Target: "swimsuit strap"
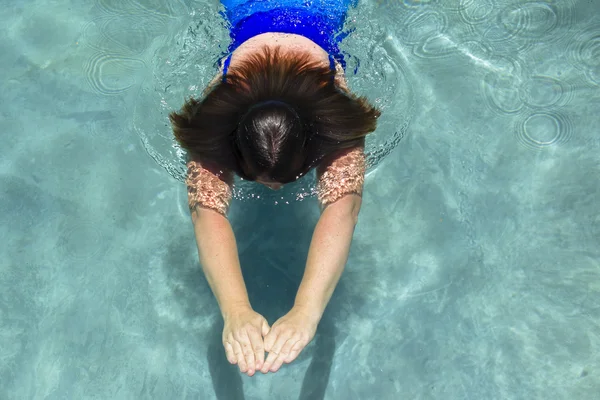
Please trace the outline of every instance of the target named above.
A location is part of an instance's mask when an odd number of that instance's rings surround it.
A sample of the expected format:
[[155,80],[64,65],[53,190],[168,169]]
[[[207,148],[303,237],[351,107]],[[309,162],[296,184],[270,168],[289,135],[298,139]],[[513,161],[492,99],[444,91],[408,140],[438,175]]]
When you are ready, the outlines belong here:
[[225,60],[223,64],[223,73],[222,82],[226,82],[226,77],[227,73],[230,63],[232,55],[232,53],[230,53]]
[[332,78],[332,82],[335,82],[336,72],[337,74],[336,68],[335,59],[334,55],[330,54],[329,55],[329,67],[330,69],[333,73]]

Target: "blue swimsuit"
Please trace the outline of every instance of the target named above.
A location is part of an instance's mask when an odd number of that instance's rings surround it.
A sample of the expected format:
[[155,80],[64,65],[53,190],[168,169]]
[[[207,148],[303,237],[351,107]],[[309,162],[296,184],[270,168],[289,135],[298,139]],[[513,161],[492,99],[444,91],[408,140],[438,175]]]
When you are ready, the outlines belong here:
[[355,4],[356,0],[246,0],[220,0],[225,8],[224,17],[229,21],[231,42],[228,49],[229,55],[226,59],[223,66],[223,75],[226,75],[232,52],[241,44],[247,40],[262,33],[273,32],[289,33],[301,35],[313,41],[328,52],[330,61],[330,68],[335,69],[335,60],[338,60],[344,68],[346,66],[338,46],[342,39],[347,35],[342,30],[348,7]]

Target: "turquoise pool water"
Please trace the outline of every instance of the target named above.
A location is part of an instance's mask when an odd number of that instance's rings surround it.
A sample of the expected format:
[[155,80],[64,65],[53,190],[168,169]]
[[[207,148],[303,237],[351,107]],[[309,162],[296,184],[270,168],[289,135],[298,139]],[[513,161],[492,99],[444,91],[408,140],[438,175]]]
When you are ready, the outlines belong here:
[[[198,95],[215,72],[216,62],[229,43],[217,2],[148,0],[74,2],[5,0],[0,18],[0,124],[2,135],[0,175],[0,399],[570,399],[597,399],[600,388],[600,36],[599,3],[588,1],[516,1],[498,0],[362,1],[348,14],[347,29],[352,32],[341,45],[348,58],[348,81],[354,91],[367,96],[383,110],[378,131],[367,142],[370,164],[361,214],[347,267],[314,340],[296,361],[272,375],[242,376],[225,361],[220,343],[221,317],[199,266],[182,177],[184,155],[172,142],[166,115],[190,95]],[[231,214],[252,305],[272,323],[290,308],[300,279],[312,230],[319,215],[311,176],[276,193],[239,181]]]

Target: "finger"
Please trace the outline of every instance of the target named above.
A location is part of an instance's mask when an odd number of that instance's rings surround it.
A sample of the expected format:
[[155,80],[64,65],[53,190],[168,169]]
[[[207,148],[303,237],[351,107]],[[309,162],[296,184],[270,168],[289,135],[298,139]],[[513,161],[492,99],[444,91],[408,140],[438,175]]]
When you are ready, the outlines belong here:
[[277,338],[268,355],[267,360],[261,371],[267,373],[270,369],[272,372],[272,366],[273,364],[279,356],[281,352],[283,347],[291,335],[287,332],[283,332],[277,336]]
[[[270,349],[266,359],[261,368],[261,372],[266,374],[269,370],[270,366],[275,360],[277,356],[277,354],[273,353]],[[271,331],[272,332],[268,335],[275,336],[275,339],[271,339],[272,341],[276,340],[276,338],[275,334]],[[267,348],[265,343],[265,350]]]
[[227,359],[231,364],[236,364],[237,360],[235,355],[234,352],[233,347],[230,342],[225,342],[224,345],[225,350]]
[[272,351],[270,352],[269,352],[267,357],[261,369],[262,374],[263,373],[268,373],[271,367],[276,360],[280,353],[276,353]]
[[305,346],[304,342],[300,340],[294,344],[289,354],[285,360],[284,361],[284,362],[289,364],[290,363],[297,358],[297,357],[304,348]]
[[236,356],[237,362],[238,365],[241,372],[245,373],[247,369],[247,367],[244,355],[242,351],[242,348],[240,344],[237,340],[234,340],[232,344],[235,356]]
[[270,369],[271,372],[277,372],[280,368],[285,360],[287,359],[292,348],[298,341],[299,338],[295,335],[287,341],[282,348],[281,352],[272,365]]
[[280,354],[280,358],[282,359],[282,362],[286,362],[285,361],[289,356],[293,347],[298,343],[300,339],[300,335],[299,334],[295,334],[285,343]]
[[264,348],[263,339],[258,330],[251,329],[248,333],[252,348],[254,352],[254,358],[255,362],[254,367],[256,369],[261,369],[264,362]]
[[254,351],[250,340],[248,336],[247,331],[242,331],[233,337],[240,343],[247,368],[247,370],[241,372],[247,372],[251,377],[254,373],[256,368],[256,362],[254,356]]
[[292,336],[292,332],[288,330],[285,330],[279,334],[276,340],[271,349],[272,352],[279,354],[282,352],[283,348],[286,343]]
[[[273,329],[272,328],[268,335],[265,339],[265,349],[269,353],[261,369],[261,373],[268,373],[269,369],[272,364],[276,359],[279,353],[273,350],[274,343],[278,340],[278,331]],[[271,345],[267,349],[267,341],[269,341]]]

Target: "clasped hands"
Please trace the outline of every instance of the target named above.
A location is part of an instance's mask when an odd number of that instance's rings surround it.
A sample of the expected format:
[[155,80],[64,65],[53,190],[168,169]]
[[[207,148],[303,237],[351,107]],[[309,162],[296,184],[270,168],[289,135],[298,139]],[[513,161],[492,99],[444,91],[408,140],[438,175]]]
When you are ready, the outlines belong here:
[[[277,320],[270,328],[265,318],[249,307],[243,307],[224,315],[223,343],[228,361],[232,364],[237,364],[241,372],[251,376],[257,371],[264,373],[277,372],[283,363],[291,363],[314,337],[320,317],[313,316],[309,310],[294,306],[286,315]],[[265,361],[265,351],[268,355]]]

